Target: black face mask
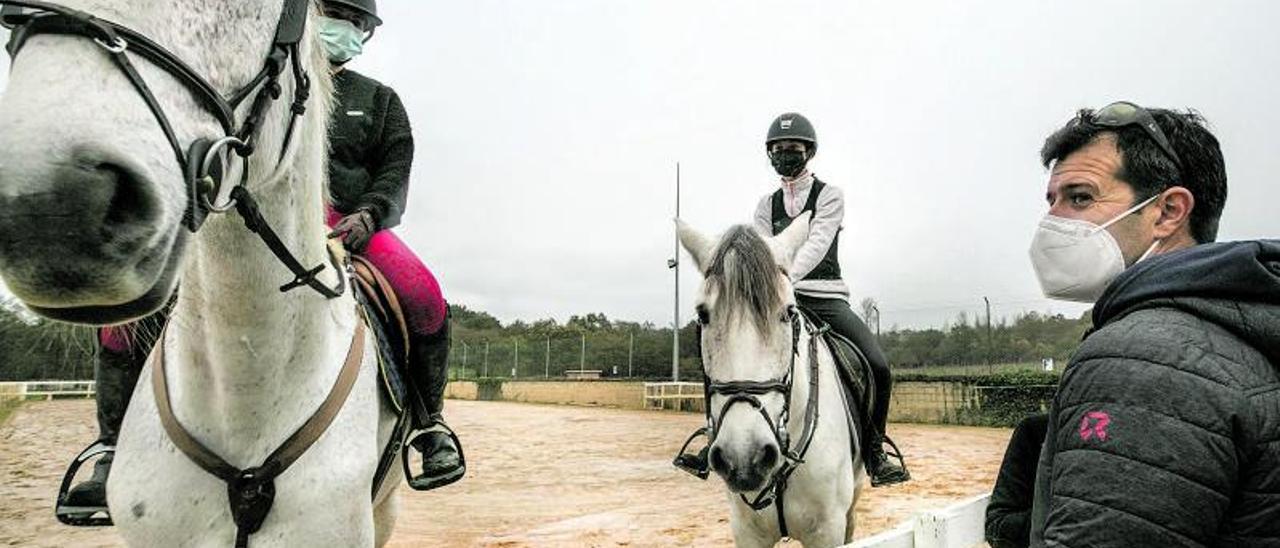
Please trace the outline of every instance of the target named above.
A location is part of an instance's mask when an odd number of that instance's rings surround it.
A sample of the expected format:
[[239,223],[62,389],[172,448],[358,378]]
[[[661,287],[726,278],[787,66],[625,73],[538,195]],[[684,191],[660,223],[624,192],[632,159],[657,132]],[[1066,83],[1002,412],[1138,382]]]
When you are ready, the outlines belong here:
[[807,162],[806,152],[794,150],[783,150],[772,153],[770,157],[773,166],[778,174],[784,177],[794,177],[802,172]]

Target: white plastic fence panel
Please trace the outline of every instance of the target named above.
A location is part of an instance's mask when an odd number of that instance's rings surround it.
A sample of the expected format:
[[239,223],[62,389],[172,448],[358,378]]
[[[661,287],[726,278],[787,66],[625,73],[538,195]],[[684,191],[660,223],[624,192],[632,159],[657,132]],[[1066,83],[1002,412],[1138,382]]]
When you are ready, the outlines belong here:
[[985,512],[990,499],[989,493],[966,499],[941,509],[920,512],[912,519],[904,522],[894,529],[867,538],[847,546],[853,548],[966,548],[983,545]]
[[89,397],[95,395],[95,381],[42,381],[8,382],[0,383],[0,397],[16,397],[21,399],[38,398],[51,399],[57,397]]
[[915,540],[914,521],[906,521],[893,529],[879,533],[846,546],[846,548],[914,548]]

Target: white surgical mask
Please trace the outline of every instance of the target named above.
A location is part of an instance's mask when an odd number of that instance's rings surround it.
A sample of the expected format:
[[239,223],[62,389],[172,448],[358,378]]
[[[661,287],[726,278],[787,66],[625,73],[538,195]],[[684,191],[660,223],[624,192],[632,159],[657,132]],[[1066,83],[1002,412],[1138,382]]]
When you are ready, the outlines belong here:
[[[1101,225],[1085,221],[1046,215],[1040,222],[1030,249],[1030,258],[1044,294],[1049,298],[1088,303],[1096,302],[1113,279],[1126,269],[1126,263],[1118,243],[1106,228],[1149,204],[1160,195],[1156,194]],[[1137,261],[1145,260],[1157,247],[1161,240],[1156,240]]]
[[319,36],[331,62],[339,64],[348,62],[362,52],[364,33],[353,23],[347,20],[331,18],[321,16],[319,20]]

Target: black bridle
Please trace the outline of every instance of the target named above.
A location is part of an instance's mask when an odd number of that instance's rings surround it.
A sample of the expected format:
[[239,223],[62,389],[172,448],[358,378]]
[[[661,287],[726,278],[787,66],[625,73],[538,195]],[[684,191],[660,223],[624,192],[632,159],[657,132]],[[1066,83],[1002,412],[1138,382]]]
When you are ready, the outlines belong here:
[[[829,327],[816,327],[794,306],[788,306],[783,320],[791,324],[791,350],[788,370],[782,377],[763,381],[715,380],[708,374],[705,355],[702,360],[704,395],[704,414],[708,425],[694,432],[685,443],[678,454],[683,454],[694,439],[703,436],[708,437],[708,445],[713,444],[726,414],[735,403],[747,403],[759,413],[773,434],[781,452],[782,464],[752,500],[743,494],[739,495],[742,501],[757,512],[774,504],[782,537],[790,537],[782,504],[789,478],[802,463],[812,442],[818,418],[819,373],[818,368],[818,336]],[[804,418],[801,433],[793,446],[788,426],[791,415],[791,397],[794,380],[796,359],[799,355],[802,326],[809,331],[808,366],[809,389],[804,411]],[[776,420],[771,417],[759,397],[774,392],[782,395],[783,407]],[[714,417],[711,411],[711,398],[714,394],[728,398]],[[704,480],[709,475],[708,470],[687,470]],[[698,322],[697,338],[701,355],[702,322]]]
[[[29,0],[0,0],[0,23],[13,30],[6,50],[15,58],[30,36],[45,34],[81,36],[93,40],[121,70],[150,109],[172,149],[186,181],[187,203],[183,224],[190,232],[197,232],[210,213],[224,213],[235,208],[249,229],[258,235],[273,254],[293,273],[294,279],[280,288],[282,292],[306,285],[327,298],[336,298],[345,292],[345,274],[337,258],[330,253],[329,262],[338,274],[336,286],[328,287],[316,278],[327,266],[323,264],[310,268],[304,267],[264,219],[257,204],[245,185],[249,176],[249,158],[256,149],[256,139],[269,109],[283,92],[279,79],[286,69],[292,70],[294,85],[290,119],[280,154],[282,162],[291,143],[298,119],[305,113],[310,90],[310,77],[301,65],[300,52],[310,0],[285,0],[270,52],[262,68],[250,81],[225,99],[215,87],[177,56],[137,31],[94,15],[49,2]],[[129,51],[177,79],[218,122],[224,135],[216,139],[198,138],[185,149],[179,141],[170,120],[130,58]],[[242,158],[241,179],[229,189],[224,188],[223,180],[229,161],[229,151]],[[237,123],[235,111],[250,97],[254,97],[244,122]]]

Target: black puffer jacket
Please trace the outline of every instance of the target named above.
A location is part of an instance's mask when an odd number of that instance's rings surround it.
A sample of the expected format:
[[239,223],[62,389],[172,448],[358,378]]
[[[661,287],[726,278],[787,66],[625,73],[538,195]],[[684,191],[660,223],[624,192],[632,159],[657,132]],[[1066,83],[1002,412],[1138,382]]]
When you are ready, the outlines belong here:
[[1093,312],[1094,327],[1066,370],[1051,410],[1048,432],[1038,471],[1032,533],[1034,545],[1083,547],[1108,546],[1280,546],[1280,240],[1202,245],[1154,258],[1125,271],[1108,289]]
[[414,145],[407,114],[395,91],[379,82],[348,69],[344,69],[335,75],[335,102],[330,131],[330,193],[335,209],[346,215],[360,209],[369,209],[379,229],[390,228],[399,224],[406,202]]

